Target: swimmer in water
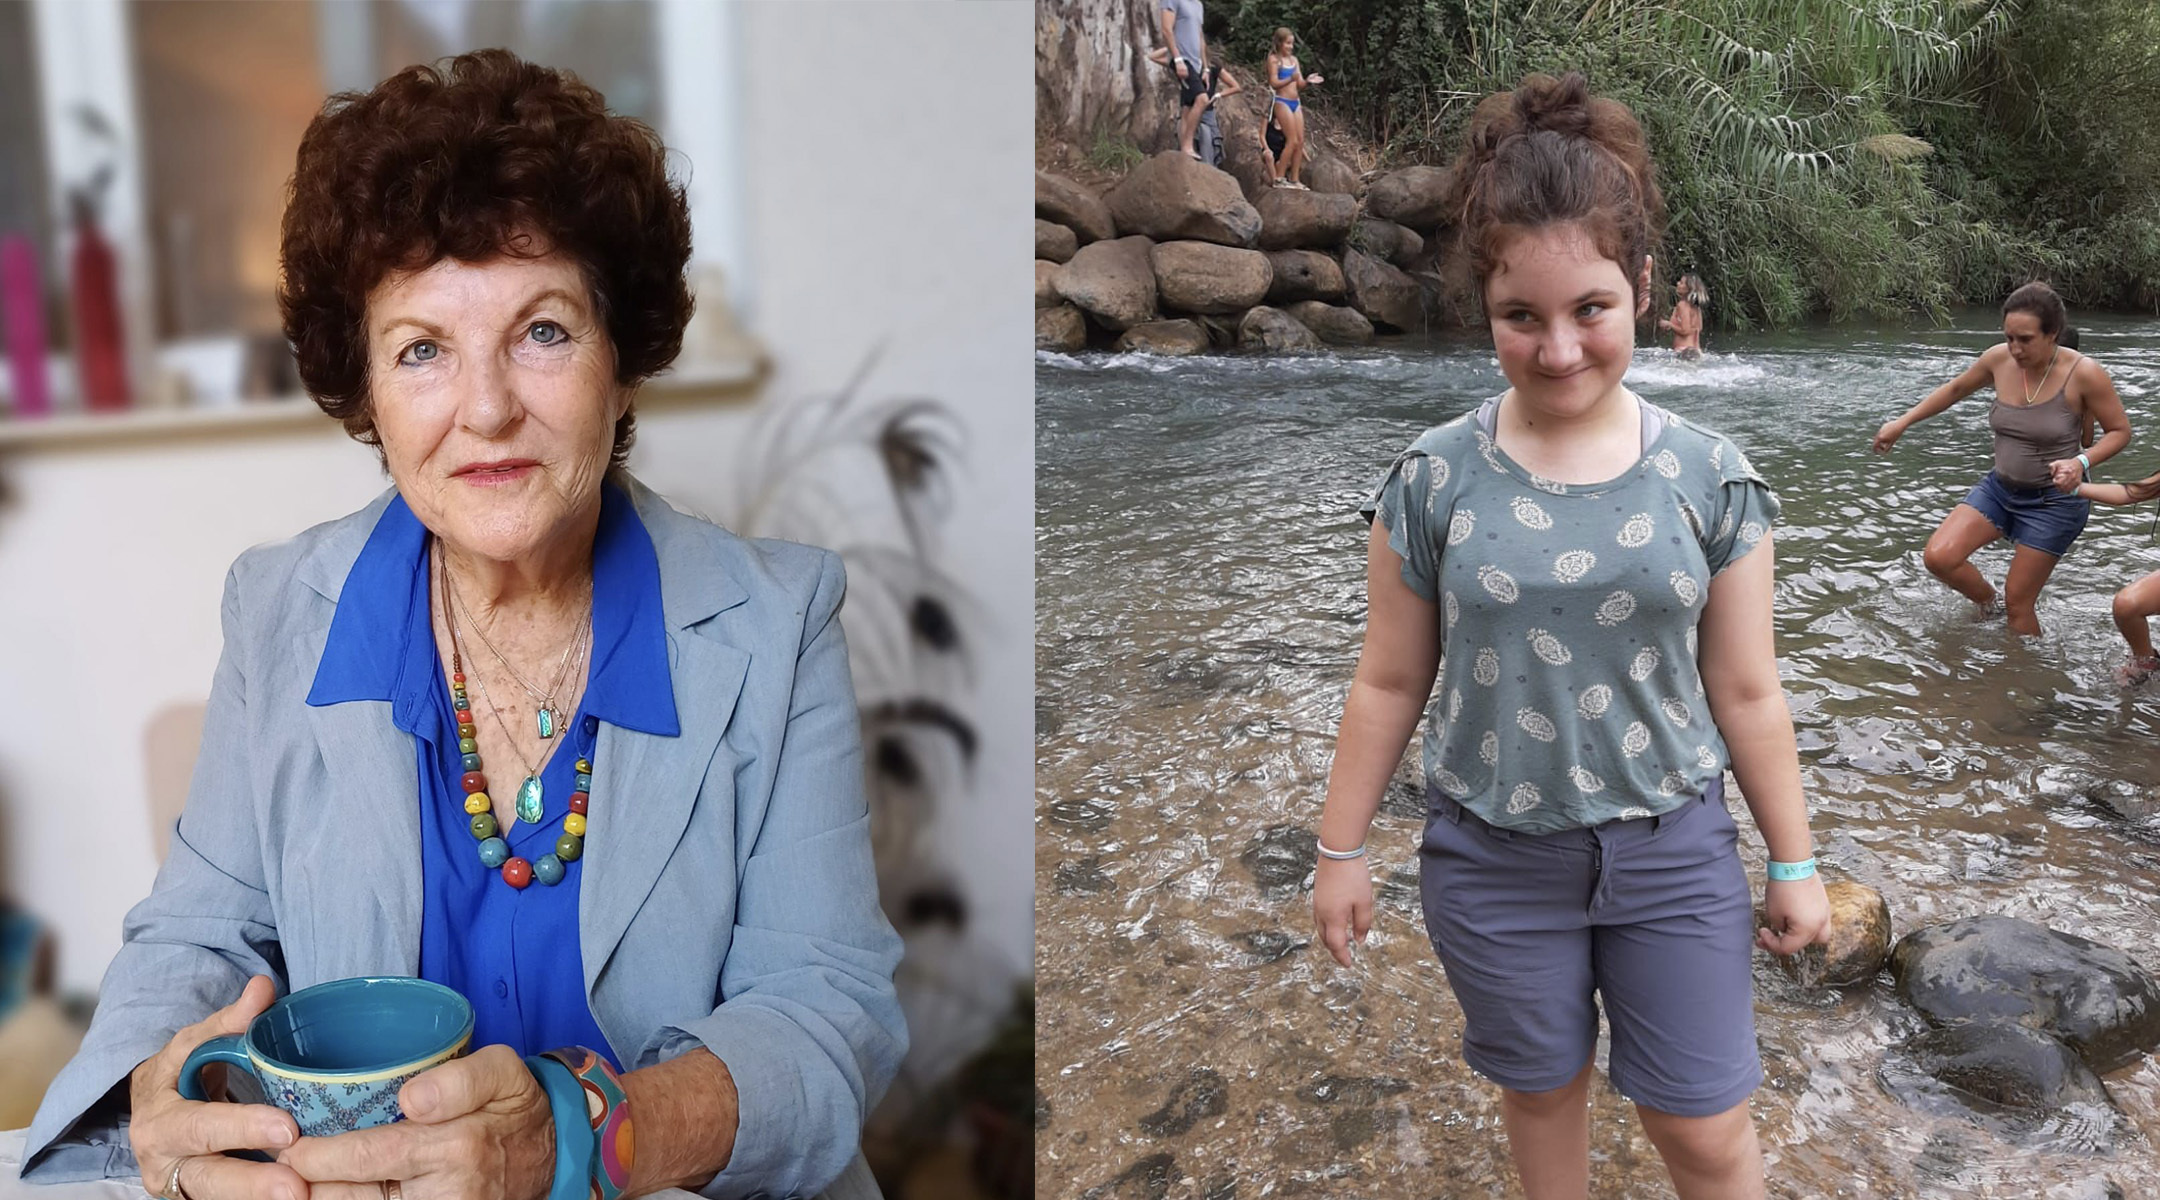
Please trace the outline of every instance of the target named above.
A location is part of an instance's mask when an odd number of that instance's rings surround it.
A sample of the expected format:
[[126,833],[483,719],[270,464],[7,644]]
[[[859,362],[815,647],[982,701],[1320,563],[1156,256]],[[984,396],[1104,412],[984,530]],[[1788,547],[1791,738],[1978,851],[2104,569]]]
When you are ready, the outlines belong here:
[[1672,315],[1660,321],[1659,328],[1673,333],[1673,350],[1676,356],[1685,361],[1699,361],[1703,354],[1700,338],[1703,326],[1703,313],[1709,301],[1707,290],[1696,275],[1690,273],[1682,277],[1676,286],[1676,299]]

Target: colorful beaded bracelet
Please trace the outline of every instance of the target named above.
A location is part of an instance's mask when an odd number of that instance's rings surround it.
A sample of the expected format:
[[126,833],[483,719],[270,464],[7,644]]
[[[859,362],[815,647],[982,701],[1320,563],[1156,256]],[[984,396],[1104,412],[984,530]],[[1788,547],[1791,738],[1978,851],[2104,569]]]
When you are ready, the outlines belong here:
[[566,1066],[583,1087],[589,1120],[595,1144],[591,1160],[591,1200],[618,1200],[629,1181],[634,1159],[635,1141],[628,1097],[619,1077],[603,1055],[579,1045],[550,1051],[541,1056]]
[[556,1164],[547,1200],[589,1200],[590,1177],[594,1173],[595,1146],[587,1111],[589,1107],[585,1088],[573,1072],[551,1056],[527,1056],[524,1061],[546,1093],[555,1127]]

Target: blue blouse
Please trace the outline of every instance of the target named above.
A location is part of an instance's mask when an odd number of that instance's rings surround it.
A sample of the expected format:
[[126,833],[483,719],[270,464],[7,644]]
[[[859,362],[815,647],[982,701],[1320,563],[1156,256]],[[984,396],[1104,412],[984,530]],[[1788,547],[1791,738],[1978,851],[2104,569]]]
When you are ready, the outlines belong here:
[[[473,1003],[476,1019],[473,1047],[503,1043],[524,1055],[571,1044],[602,1051],[619,1070],[623,1055],[608,1044],[591,1013],[585,991],[577,923],[584,860],[568,863],[561,883],[514,889],[479,860],[460,781],[464,771],[449,685],[433,632],[427,532],[400,496],[387,507],[346,579],[308,702],[316,706],[355,700],[389,701],[394,727],[413,735],[418,766],[423,891],[420,977],[451,987]],[[679,736],[663,620],[658,561],[650,538],[628,497],[611,483],[605,484],[593,555],[592,645],[588,677],[580,707],[540,774],[545,814],[537,826],[514,821],[504,836],[513,854],[534,861],[553,850],[573,787],[574,760],[593,757],[601,721],[659,736]],[[525,776],[523,763],[483,762],[491,795],[513,794]]]

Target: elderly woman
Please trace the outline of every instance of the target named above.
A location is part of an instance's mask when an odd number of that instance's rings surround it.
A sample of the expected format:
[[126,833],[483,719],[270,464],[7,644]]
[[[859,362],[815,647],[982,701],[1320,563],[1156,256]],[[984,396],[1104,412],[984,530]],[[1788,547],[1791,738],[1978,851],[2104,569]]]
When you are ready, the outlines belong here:
[[[358,440],[376,447],[395,486],[359,512],[241,556],[224,588],[223,636],[193,788],[151,895],[131,912],[86,1042],[48,1094],[26,1141],[30,1182],[130,1176],[172,1200],[480,1197],[533,1200],[555,1182],[551,1107],[520,1055],[582,1044],[617,1070],[637,1132],[628,1195],[686,1186],[712,1197],[803,1195],[876,1194],[855,1154],[864,1115],[893,1075],[907,1039],[891,980],[901,945],[878,909],[835,556],[792,544],[747,541],[675,510],[624,472],[638,384],[671,363],[687,318],[688,212],[654,135],[572,77],[490,50],[402,72],[366,94],[334,97],[304,135],[282,233],[281,311],[310,394]],[[403,1124],[307,1139],[276,1107],[183,1101],[175,1085],[185,1055],[213,1034],[238,1032],[281,991],[366,974],[418,976],[458,990],[475,1008],[474,1053],[416,1077],[402,1090]]]

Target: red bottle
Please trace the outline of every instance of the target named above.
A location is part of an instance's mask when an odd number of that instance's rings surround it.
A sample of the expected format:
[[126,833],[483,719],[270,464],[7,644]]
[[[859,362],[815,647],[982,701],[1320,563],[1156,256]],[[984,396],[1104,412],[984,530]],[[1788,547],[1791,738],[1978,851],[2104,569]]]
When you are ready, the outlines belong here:
[[113,246],[103,236],[90,205],[79,195],[73,207],[76,227],[71,266],[72,296],[80,390],[87,407],[93,410],[118,410],[129,406],[129,391],[118,294],[117,261]]

